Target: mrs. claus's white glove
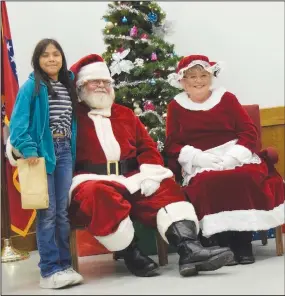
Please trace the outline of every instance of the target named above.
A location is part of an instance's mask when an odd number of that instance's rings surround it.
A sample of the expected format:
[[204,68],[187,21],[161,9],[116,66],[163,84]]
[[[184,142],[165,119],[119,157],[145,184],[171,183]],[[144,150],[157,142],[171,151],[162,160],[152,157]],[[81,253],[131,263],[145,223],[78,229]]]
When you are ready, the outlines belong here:
[[145,179],[147,180],[142,181],[141,186],[141,194],[145,195],[147,197],[151,195],[155,192],[156,192],[159,187],[160,187],[160,183],[156,181],[149,179]]
[[236,166],[241,164],[239,160],[229,155],[226,155],[222,157],[222,161],[221,165],[223,166],[223,169],[232,169],[236,167]]
[[222,160],[222,158],[213,154],[204,152],[199,152],[198,154],[197,152],[192,161],[192,162],[194,166],[197,166],[201,168],[212,168],[217,170],[221,170],[222,168],[221,164]]

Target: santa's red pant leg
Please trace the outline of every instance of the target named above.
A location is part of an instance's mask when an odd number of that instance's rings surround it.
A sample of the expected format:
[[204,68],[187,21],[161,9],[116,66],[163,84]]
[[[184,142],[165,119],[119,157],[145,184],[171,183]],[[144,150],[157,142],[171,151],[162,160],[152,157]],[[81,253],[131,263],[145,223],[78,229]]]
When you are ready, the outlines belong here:
[[130,216],[146,225],[153,227],[157,226],[160,233],[166,241],[165,233],[170,225],[174,222],[182,220],[190,220],[195,222],[198,230],[198,221],[193,207],[185,198],[178,185],[171,179],[166,179],[161,182],[160,188],[152,195],[148,197],[141,195],[140,191],[131,195],[123,185],[115,182],[94,180],[81,183],[73,190],[73,203],[76,202],[80,204],[79,211],[89,217],[89,221],[88,229],[95,237],[98,241],[111,251],[117,251],[125,248],[132,242],[134,235],[134,229]]

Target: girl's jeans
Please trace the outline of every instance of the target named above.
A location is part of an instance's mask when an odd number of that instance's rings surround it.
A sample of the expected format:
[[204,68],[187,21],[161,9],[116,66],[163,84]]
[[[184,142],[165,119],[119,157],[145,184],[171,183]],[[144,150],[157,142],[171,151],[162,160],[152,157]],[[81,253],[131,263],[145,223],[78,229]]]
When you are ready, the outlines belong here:
[[47,175],[48,181],[49,205],[49,209],[39,210],[37,211],[36,232],[37,242],[40,258],[39,266],[42,277],[47,277],[55,273],[66,269],[71,266],[71,257],[69,247],[70,224],[68,218],[68,207],[69,203],[68,198],[68,194],[72,180],[72,161],[70,140],[67,138],[56,138],[54,141],[54,145],[56,160],[56,167],[53,173]]

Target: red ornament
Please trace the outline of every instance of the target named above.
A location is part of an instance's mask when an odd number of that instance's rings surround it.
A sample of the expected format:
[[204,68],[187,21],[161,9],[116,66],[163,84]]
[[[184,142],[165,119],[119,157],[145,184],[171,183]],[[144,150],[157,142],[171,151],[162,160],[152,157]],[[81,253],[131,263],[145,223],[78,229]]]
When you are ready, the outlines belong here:
[[145,33],[143,33],[140,37],[140,39],[147,39],[150,37]]
[[161,75],[160,71],[155,71],[154,74],[155,77],[160,77]]
[[144,103],[143,108],[144,106],[144,111],[149,111],[147,110],[155,111],[155,106],[151,100],[148,100]]
[[116,51],[120,53],[124,51],[125,49],[122,47],[121,47],[116,50]]

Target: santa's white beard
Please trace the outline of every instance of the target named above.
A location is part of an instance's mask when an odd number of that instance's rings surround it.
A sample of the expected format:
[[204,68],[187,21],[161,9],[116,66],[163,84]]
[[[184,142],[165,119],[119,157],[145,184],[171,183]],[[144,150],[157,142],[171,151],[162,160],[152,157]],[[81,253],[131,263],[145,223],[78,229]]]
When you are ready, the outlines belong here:
[[114,100],[114,92],[113,90],[110,94],[102,92],[91,92],[84,89],[82,89],[82,90],[80,93],[80,99],[86,103],[91,109],[104,109],[109,108],[112,104]]

